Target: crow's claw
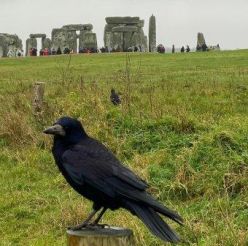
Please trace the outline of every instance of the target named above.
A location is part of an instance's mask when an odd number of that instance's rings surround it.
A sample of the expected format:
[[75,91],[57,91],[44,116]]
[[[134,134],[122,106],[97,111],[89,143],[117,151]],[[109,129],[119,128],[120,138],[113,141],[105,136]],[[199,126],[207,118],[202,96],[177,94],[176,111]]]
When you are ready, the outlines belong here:
[[82,230],[80,229],[85,228],[89,226],[90,225],[84,224],[78,224],[80,225],[68,227],[68,230],[77,231],[78,230]]
[[91,223],[93,224],[89,224],[89,227],[98,228],[103,228],[101,229],[108,227],[106,228],[110,228],[111,227],[107,224],[99,224]]

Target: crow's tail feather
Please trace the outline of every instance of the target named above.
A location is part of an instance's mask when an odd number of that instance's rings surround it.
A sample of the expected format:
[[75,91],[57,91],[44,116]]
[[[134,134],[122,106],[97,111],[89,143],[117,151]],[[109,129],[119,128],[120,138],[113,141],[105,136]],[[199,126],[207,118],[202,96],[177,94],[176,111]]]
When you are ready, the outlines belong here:
[[182,217],[175,212],[159,203],[158,204],[157,200],[155,206],[153,203],[151,207],[157,212],[173,220],[178,223],[178,224],[183,225],[183,221]]
[[154,235],[165,241],[171,242],[175,242],[173,243],[179,242],[179,238],[162,218],[157,214],[153,208],[140,205],[134,202],[128,201],[126,203],[129,210],[136,215],[139,219],[143,221],[143,222],[149,229]]

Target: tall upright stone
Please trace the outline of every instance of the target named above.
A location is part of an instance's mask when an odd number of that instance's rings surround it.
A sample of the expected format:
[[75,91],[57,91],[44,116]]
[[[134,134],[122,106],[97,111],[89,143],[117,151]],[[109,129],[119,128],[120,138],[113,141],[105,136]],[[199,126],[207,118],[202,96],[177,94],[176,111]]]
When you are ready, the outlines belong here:
[[26,40],[26,56],[30,56],[30,52],[29,54],[30,49],[34,48],[37,49],[37,39],[35,38],[30,38]]
[[203,47],[207,47],[205,39],[203,33],[200,33],[200,31],[197,35],[197,45],[196,49],[197,51],[201,51],[205,48]]
[[156,52],[156,19],[154,15],[152,15],[149,20],[149,52]]
[[96,33],[94,33],[90,31],[84,30],[86,31],[82,31],[80,32],[79,41],[79,50],[80,50],[87,48],[85,49],[95,50],[96,52],[97,48],[97,40]]
[[51,49],[52,44],[51,39],[47,38],[43,38],[42,41],[42,48],[43,50],[47,48],[47,49]]
[[22,45],[22,40],[16,35],[8,34],[4,33],[0,33],[0,57],[5,57],[9,54],[7,53],[12,53],[14,57],[16,54],[16,50],[22,50],[23,46]]
[[7,56],[7,44],[6,44],[4,35],[1,35],[0,33],[0,57],[4,57]]
[[60,48],[62,52],[67,48],[67,49],[72,50],[75,52],[77,52],[77,37],[76,30],[70,30],[63,28],[54,28],[52,31],[52,48],[56,50],[58,50],[58,48]]

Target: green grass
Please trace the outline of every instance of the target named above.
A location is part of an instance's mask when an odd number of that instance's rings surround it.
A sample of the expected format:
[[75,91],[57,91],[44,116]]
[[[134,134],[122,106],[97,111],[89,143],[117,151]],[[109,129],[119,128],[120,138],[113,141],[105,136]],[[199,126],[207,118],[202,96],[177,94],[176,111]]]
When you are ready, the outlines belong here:
[[[50,150],[52,142],[50,138],[42,134],[42,129],[51,124],[62,114],[80,118],[89,134],[104,143],[127,165],[151,184],[150,191],[162,202],[180,213],[185,220],[185,226],[181,227],[175,224],[171,224],[181,236],[183,241],[182,245],[220,245],[231,246],[248,244],[247,232],[248,210],[248,50],[238,51],[180,54],[107,54],[30,58],[0,60],[0,231],[1,245],[66,245],[65,228],[78,222],[86,216],[92,204],[80,196],[69,187],[55,166]],[[114,212],[109,211],[102,222],[114,225],[129,227],[134,230],[138,245],[150,246],[165,245],[161,241],[152,236],[144,226],[127,212],[122,210]],[[32,86],[35,81],[44,81],[46,85],[44,111],[35,117],[32,112]],[[122,93],[122,106],[114,107],[109,101],[109,94],[112,86]]]

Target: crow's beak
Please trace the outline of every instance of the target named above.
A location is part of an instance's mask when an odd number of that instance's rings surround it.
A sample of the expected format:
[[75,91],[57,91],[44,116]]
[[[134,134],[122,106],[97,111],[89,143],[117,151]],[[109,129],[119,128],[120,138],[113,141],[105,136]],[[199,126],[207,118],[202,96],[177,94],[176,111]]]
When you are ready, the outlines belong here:
[[65,136],[66,134],[66,133],[62,126],[58,124],[57,124],[55,125],[54,125],[44,130],[43,133],[48,134],[56,135]]

